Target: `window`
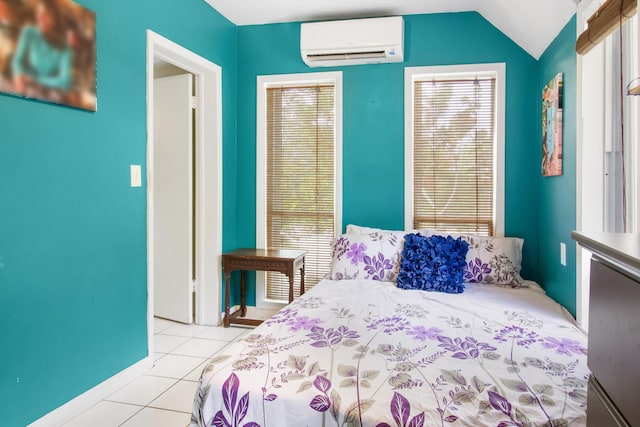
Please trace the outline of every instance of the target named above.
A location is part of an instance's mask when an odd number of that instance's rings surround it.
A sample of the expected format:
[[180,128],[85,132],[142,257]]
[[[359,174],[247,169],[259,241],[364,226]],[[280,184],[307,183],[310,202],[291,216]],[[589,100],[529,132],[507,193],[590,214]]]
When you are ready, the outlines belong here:
[[[583,230],[616,232],[623,231],[637,233],[640,228],[640,167],[640,98],[636,96],[626,96],[626,85],[640,75],[639,30],[640,16],[636,15],[622,26],[622,30],[617,30],[584,55],[578,55],[577,62],[578,73],[577,130],[577,230]],[[577,250],[576,280],[577,284],[577,304],[576,315],[579,325],[586,330],[589,323],[589,272],[591,253],[579,246]],[[588,27],[588,20],[601,7],[602,1],[583,0],[578,4],[577,23],[577,33],[581,32]],[[624,150],[621,136],[624,130]]]
[[407,68],[405,79],[406,124],[405,159],[405,224],[407,228],[421,229],[432,228],[451,232],[474,233],[485,235],[502,235],[504,227],[503,214],[503,138],[504,108],[504,64],[462,66]]
[[637,192],[634,191],[637,171],[637,140],[636,109],[637,101],[634,96],[627,96],[623,87],[637,75],[638,65],[636,20],[630,20],[604,41],[605,69],[605,132],[603,156],[604,164],[604,188],[602,205],[604,209],[603,231],[616,233],[633,232],[637,226],[635,212]]
[[[305,288],[310,289],[329,272],[331,257],[331,242],[340,228],[340,198],[337,190],[341,187],[339,172],[340,158],[341,73],[311,73],[302,75],[276,76],[263,76],[258,78],[258,132],[257,215],[257,245],[261,247],[305,250]],[[289,279],[278,273],[270,272],[258,275],[257,301],[260,306],[270,302],[288,302]]]

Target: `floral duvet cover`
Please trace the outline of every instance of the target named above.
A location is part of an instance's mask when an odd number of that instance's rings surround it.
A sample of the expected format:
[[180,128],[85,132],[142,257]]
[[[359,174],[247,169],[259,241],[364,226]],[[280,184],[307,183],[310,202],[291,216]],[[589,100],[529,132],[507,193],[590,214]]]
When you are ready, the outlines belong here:
[[364,280],[329,281],[325,280],[215,356],[203,371],[195,398],[191,426],[372,426],[376,427],[467,426],[584,426],[588,375],[586,360],[586,337],[572,322],[559,305],[535,288],[512,289],[487,285],[468,284],[464,293],[454,294],[398,289],[393,283]]

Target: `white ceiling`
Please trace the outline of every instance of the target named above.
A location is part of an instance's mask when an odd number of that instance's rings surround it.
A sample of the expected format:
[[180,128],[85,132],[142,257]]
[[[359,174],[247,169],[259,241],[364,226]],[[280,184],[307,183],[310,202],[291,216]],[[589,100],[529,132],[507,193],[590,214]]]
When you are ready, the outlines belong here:
[[305,21],[311,21],[383,16],[450,12],[477,11],[516,43],[537,59],[544,51],[574,14],[579,0],[204,0],[236,25],[247,25]]

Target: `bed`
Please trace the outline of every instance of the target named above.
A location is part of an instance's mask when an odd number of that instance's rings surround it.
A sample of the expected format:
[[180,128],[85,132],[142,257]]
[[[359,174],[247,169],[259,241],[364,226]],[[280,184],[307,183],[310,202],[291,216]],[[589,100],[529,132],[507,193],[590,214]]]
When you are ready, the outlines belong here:
[[463,293],[428,292],[422,289],[403,289],[398,286],[403,268],[392,267],[391,280],[372,279],[372,270],[354,279],[340,262],[335,262],[329,277],[216,355],[203,371],[194,401],[191,426],[394,426],[409,427],[432,426],[584,426],[587,390],[586,337],[563,308],[551,299],[534,282],[520,281],[519,286],[485,283],[464,283]]

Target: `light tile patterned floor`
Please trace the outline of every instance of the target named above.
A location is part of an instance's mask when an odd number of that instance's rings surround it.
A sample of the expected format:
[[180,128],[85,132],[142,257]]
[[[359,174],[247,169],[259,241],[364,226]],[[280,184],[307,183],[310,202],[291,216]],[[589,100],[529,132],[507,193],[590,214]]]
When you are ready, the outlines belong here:
[[64,427],[114,427],[118,426],[131,427],[185,427],[189,423],[192,405],[200,373],[209,359],[226,345],[251,329],[236,327],[229,328],[179,324],[167,320],[156,318],[154,324],[155,364],[153,368],[64,425]]

